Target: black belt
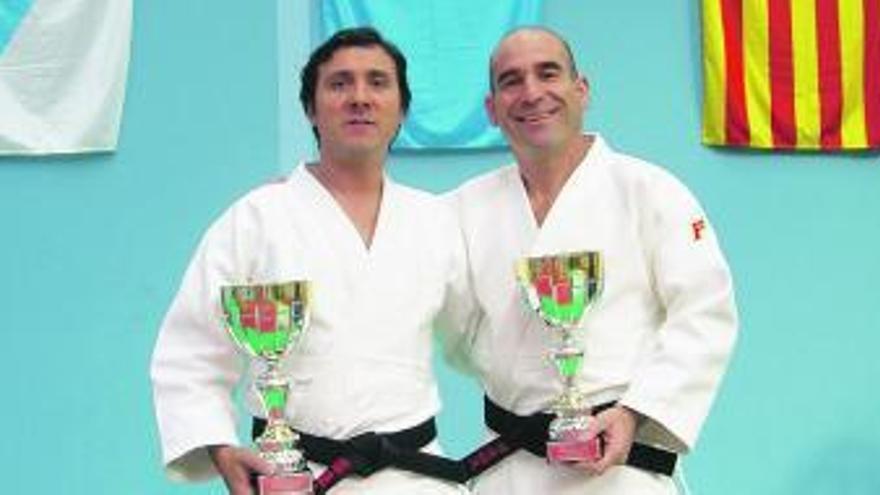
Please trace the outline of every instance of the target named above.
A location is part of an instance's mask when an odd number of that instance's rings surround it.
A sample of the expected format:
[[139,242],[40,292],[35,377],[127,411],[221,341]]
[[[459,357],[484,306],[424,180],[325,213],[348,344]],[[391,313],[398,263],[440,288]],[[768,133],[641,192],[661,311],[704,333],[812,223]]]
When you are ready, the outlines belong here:
[[[485,396],[485,417],[486,425],[500,436],[464,459],[470,477],[477,476],[520,448],[540,457],[546,457],[546,444],[548,440],[548,427],[554,416],[546,413],[538,413],[528,416],[520,416],[504,409]],[[678,457],[675,453],[644,444],[633,442],[626,460],[627,465],[652,472],[669,476],[673,474]],[[614,406],[614,401],[593,407],[590,413],[595,414]]]
[[[418,451],[436,437],[436,429],[434,417],[411,428],[391,433],[368,432],[346,440],[335,440],[299,432],[300,438],[299,446],[303,451],[307,459],[324,465],[328,468],[315,479],[315,495],[324,493],[341,480],[352,474],[366,477],[386,467],[393,467],[423,475],[461,483],[465,481],[467,475],[460,462]],[[257,438],[266,428],[266,420],[259,418],[254,418],[252,429],[252,438]]]
[[[366,477],[386,467],[392,467],[431,477],[463,484],[492,467],[519,449],[523,449],[539,457],[546,457],[549,424],[555,416],[545,413],[538,413],[528,416],[519,416],[502,408],[485,397],[485,424],[500,436],[458,461],[419,451],[436,437],[436,426],[433,418],[411,428],[391,433],[365,433],[346,440],[334,440],[300,432],[300,446],[308,460],[326,465],[327,469],[315,479],[315,495],[323,494],[341,480],[352,474]],[[626,461],[627,465],[671,477],[678,457],[675,453],[640,443],[633,443]],[[253,418],[252,438],[257,438],[265,429],[266,421],[260,418]],[[612,401],[592,408],[591,413],[596,414],[615,405]]]

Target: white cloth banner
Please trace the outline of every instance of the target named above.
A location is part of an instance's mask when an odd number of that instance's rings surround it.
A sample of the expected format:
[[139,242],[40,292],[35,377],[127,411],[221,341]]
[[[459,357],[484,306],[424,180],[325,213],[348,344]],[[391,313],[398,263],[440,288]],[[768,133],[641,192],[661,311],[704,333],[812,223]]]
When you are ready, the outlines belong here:
[[0,0],[0,155],[18,154],[25,155],[110,151],[115,150],[124,99],[131,40],[132,0]]

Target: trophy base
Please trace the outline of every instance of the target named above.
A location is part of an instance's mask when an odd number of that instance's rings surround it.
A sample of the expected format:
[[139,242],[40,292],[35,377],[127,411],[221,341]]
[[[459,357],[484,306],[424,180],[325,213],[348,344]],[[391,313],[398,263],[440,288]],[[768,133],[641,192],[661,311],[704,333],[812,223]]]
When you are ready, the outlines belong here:
[[574,463],[598,460],[602,456],[601,441],[599,437],[595,437],[590,440],[571,440],[551,441],[547,442],[547,458],[550,463]]
[[298,473],[279,475],[268,475],[258,476],[257,481],[259,495],[313,495],[313,479],[311,473],[307,472]]

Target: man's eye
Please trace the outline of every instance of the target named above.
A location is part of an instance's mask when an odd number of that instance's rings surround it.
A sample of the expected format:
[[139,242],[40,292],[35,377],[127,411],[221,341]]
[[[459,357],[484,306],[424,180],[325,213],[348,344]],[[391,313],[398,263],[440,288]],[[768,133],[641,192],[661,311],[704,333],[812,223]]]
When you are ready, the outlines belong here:
[[515,86],[521,83],[521,78],[510,78],[506,78],[499,81],[498,86],[501,88],[510,88]]

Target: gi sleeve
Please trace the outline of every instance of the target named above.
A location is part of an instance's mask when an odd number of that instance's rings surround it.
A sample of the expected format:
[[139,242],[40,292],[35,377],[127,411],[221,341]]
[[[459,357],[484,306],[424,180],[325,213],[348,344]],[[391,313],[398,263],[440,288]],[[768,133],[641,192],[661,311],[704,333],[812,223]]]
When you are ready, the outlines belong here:
[[184,275],[181,286],[162,323],[152,357],[151,370],[154,403],[161,443],[163,463],[170,478],[183,481],[192,481],[213,477],[216,473],[205,446],[218,444],[238,445],[235,409],[231,394],[242,373],[242,360],[222,324],[220,305],[220,286],[243,280],[242,241],[251,234],[243,231],[239,215],[234,211],[229,211],[211,227],[202,240]]
[[647,200],[642,211],[642,238],[655,292],[665,310],[665,318],[657,333],[653,347],[638,367],[628,390],[620,402],[648,417],[638,433],[641,438],[677,451],[685,452],[692,448],[711,406],[728,363],[737,334],[737,317],[731,276],[715,235],[702,209],[687,189],[672,177],[663,175],[653,182],[645,193]]
[[435,329],[441,343],[445,359],[452,367],[464,373],[473,375],[477,373],[472,358],[472,351],[477,330],[483,317],[474,292],[464,234],[457,213],[457,196],[451,193],[442,197],[444,212],[444,241],[449,247],[448,253],[446,286],[443,304],[440,312],[435,321]]

